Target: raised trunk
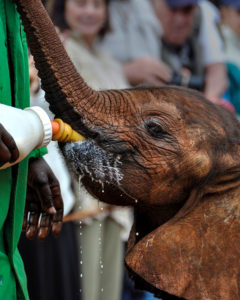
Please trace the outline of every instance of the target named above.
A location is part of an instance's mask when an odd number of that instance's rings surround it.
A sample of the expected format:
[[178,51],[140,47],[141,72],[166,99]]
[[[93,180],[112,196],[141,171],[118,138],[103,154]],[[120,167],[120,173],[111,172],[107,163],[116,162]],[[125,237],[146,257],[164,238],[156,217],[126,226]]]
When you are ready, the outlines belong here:
[[45,9],[42,4],[41,0],[15,0],[19,12],[21,16],[31,52],[34,57],[37,69],[39,70],[39,75],[42,81],[42,87],[46,93],[46,99],[50,104],[50,109],[59,117],[63,118],[65,122],[70,122],[75,129],[79,129],[81,121],[81,115],[83,111],[94,114],[93,105],[97,106],[95,101],[103,99],[103,93],[92,90],[84,81],[75,68],[67,54]]

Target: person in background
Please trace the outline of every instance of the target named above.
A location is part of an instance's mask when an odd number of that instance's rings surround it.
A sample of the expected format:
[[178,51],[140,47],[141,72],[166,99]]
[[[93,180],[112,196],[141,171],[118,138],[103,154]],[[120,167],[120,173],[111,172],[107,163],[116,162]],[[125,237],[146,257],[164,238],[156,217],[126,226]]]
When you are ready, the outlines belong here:
[[[121,300],[123,268],[123,242],[122,238],[128,237],[131,221],[129,209],[123,209],[105,205],[88,194],[83,187],[76,182],[76,191],[79,202],[79,209],[89,215],[96,214],[77,224],[79,241],[79,248],[81,269],[82,295],[83,300]],[[88,84],[93,88],[97,90],[101,89],[124,88],[128,86],[121,66],[113,60],[110,55],[100,49],[100,43],[109,28],[108,11],[108,0],[54,0],[50,9],[50,15],[55,25],[61,30],[64,41],[64,45],[68,53],[76,68]],[[126,228],[125,237],[122,236],[124,227]]]
[[109,9],[110,13],[111,31],[106,34],[106,36],[102,42],[102,46],[106,51],[110,51],[114,58],[123,65],[124,72],[130,84],[134,86],[141,84],[153,85],[154,86],[160,85],[171,80],[172,74],[171,69],[160,59],[161,49],[162,28],[153,10],[153,8],[149,0],[111,0]]
[[[172,81],[177,69],[166,58],[164,49],[168,46],[171,53],[176,57],[178,69],[179,76],[183,75],[182,82],[185,85],[189,78],[189,68],[181,67],[181,59],[186,59],[186,50],[185,43],[194,38],[199,47],[194,47],[198,52],[197,56],[202,56],[194,59],[199,63],[194,68],[198,74],[203,73],[205,83],[204,92],[206,97],[215,102],[220,97],[227,87],[227,77],[221,39],[216,26],[215,17],[213,13],[213,5],[207,1],[187,0],[174,1],[168,0],[113,0],[111,4],[111,12],[110,16],[113,23],[113,28],[111,33],[109,33],[103,43],[104,48],[108,50],[123,64],[125,72],[130,82],[135,85],[147,83],[153,85],[157,85],[163,82],[168,83]],[[146,57],[157,60],[163,66],[165,71],[162,70],[154,71],[150,64],[146,65]],[[151,40],[147,38],[147,34],[140,34],[147,31],[151,32]],[[141,76],[147,72],[148,76],[144,78]],[[198,37],[193,38],[197,30]],[[206,23],[208,28],[206,31]]]
[[236,111],[238,118],[240,118],[240,55],[239,57],[240,49],[240,0],[222,0],[220,5],[221,21],[221,29],[224,41],[225,49],[225,53],[227,65],[229,80],[229,88],[225,94],[224,97],[232,103]]
[[163,28],[162,45],[162,60],[169,65],[175,74],[182,77],[182,81],[187,83],[194,76],[202,78],[204,83],[203,91],[206,97],[216,103],[221,98],[227,87],[227,76],[223,52],[223,45],[217,27],[217,18],[214,6],[209,1],[187,0],[178,1],[174,0],[151,0],[156,14]]
[[219,10],[210,2],[206,0],[199,0],[200,13],[202,17],[200,28],[200,42],[203,53],[203,58],[205,78],[205,84],[204,93],[207,98],[218,104],[224,105],[224,102],[221,100],[224,93],[228,87],[228,77],[227,73],[225,57],[224,52],[224,47],[220,30],[219,31],[220,23],[220,19]]
[[221,16],[221,28],[224,40],[225,50],[225,54],[227,62],[230,62],[240,68],[240,54],[239,56],[240,50],[240,0],[222,0],[220,8]]
[[[18,243],[21,233],[25,208],[25,212],[24,227],[28,238],[32,238],[36,235],[41,239],[45,239],[51,229],[54,235],[58,235],[61,229],[63,206],[59,184],[52,171],[41,156],[46,153],[45,149],[33,150],[28,157],[16,165],[0,170],[0,281],[0,299],[11,300],[28,300],[27,282],[25,273],[23,263],[18,250]],[[25,34],[18,15],[15,4],[9,0],[2,0],[0,3],[0,55],[1,59],[0,74],[0,103],[18,108],[24,108],[30,106],[29,97],[29,84],[28,55]],[[19,156],[19,151],[14,140],[4,127],[0,123],[0,167],[7,162],[13,162],[17,160]],[[27,202],[25,207],[26,195],[27,195]],[[43,216],[40,221],[40,214]]]

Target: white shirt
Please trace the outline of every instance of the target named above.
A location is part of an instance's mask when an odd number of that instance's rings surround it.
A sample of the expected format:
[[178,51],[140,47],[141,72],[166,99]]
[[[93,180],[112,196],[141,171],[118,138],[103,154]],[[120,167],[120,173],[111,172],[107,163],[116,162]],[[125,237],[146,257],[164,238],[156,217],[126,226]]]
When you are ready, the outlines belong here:
[[160,55],[162,30],[158,20],[154,12],[151,4],[149,0],[129,0],[125,1],[112,1],[110,4],[110,21],[112,29],[112,32],[108,33],[103,42],[103,47],[110,51],[114,58],[120,62],[123,63],[145,56],[156,57],[157,59]]
[[200,31],[200,43],[202,44],[203,54],[203,59],[205,66],[209,65],[214,63],[225,62],[224,55],[224,48],[223,44],[218,27],[220,23],[220,17],[219,13],[217,9],[213,4],[206,0],[202,0],[199,4],[202,14],[201,26]]
[[[161,56],[161,47],[162,27],[152,7],[150,0],[130,0],[122,1],[116,0],[111,2],[110,9],[110,19],[112,28],[112,32],[107,35],[103,42],[103,47],[110,51],[117,60],[123,63],[145,56],[160,58]],[[199,37],[203,52],[203,60],[205,66],[215,63],[224,62],[224,53],[223,44],[218,29],[218,25],[220,21],[220,17],[217,8],[207,0],[201,0],[199,4],[202,13],[202,17]]]

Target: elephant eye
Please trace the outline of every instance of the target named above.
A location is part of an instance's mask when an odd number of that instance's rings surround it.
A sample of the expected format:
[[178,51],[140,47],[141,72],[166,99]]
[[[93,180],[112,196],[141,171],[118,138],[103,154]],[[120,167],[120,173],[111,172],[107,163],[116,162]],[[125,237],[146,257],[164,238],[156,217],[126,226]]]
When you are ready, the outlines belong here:
[[152,119],[145,121],[145,127],[147,131],[152,137],[157,138],[162,138],[167,135],[167,133],[162,127],[157,120]]

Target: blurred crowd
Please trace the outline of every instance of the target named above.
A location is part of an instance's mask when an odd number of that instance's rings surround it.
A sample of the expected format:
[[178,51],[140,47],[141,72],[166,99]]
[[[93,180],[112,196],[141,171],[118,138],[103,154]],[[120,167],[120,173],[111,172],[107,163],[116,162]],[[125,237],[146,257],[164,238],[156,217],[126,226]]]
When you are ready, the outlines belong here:
[[[222,105],[236,115],[240,115],[240,0],[221,0],[217,1],[199,0],[46,0],[44,3],[64,45],[76,68],[88,84],[95,89],[117,89],[138,86],[156,86],[171,84],[189,87],[203,92],[206,98],[218,105]],[[79,181],[73,177],[59,151],[56,142],[51,142],[46,159],[57,176],[61,186],[65,210],[65,223],[61,235],[56,239],[50,237],[43,243],[36,240],[29,242],[22,236],[20,244],[20,251],[24,261],[28,279],[28,286],[31,300],[146,300],[155,299],[153,295],[135,289],[124,268],[124,253],[132,222],[132,212],[130,208],[119,208],[105,205],[89,195]],[[44,97],[31,55],[29,61],[31,80],[31,104],[42,106],[53,118]]]

